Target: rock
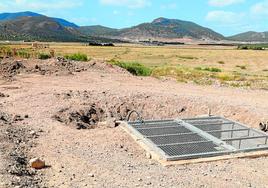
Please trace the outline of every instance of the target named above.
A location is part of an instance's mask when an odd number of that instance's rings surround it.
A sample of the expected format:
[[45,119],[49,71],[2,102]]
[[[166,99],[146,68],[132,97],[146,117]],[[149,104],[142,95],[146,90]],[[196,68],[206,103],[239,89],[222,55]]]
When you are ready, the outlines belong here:
[[88,176],[90,177],[94,177],[95,175],[91,173],[89,173]]
[[114,128],[118,126],[118,123],[116,122],[116,118],[108,118],[107,121],[107,127]]
[[37,169],[41,169],[45,168],[45,161],[42,160],[38,158],[34,158],[30,160],[29,163],[31,167],[32,168]]
[[119,124],[116,120],[116,118],[108,118],[107,120],[103,122],[99,122],[98,125],[100,127],[114,128],[118,126],[119,126]]
[[148,159],[152,159],[152,155],[150,153],[146,153],[146,158]]

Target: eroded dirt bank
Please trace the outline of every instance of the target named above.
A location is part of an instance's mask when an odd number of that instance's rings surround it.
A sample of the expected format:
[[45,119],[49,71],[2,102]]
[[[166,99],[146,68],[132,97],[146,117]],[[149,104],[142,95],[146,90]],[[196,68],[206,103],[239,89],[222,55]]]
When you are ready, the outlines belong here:
[[[266,187],[268,180],[265,175],[268,171],[267,158],[233,160],[184,166],[164,167],[156,162],[146,158],[145,153],[120,127],[110,128],[103,126],[95,126],[96,122],[110,118],[123,119],[128,111],[134,109],[140,112],[147,119],[159,119],[183,117],[191,117],[204,114],[211,108],[213,114],[220,115],[245,123],[252,127],[256,127],[261,119],[268,116],[268,91],[256,91],[180,84],[173,81],[163,81],[152,78],[143,78],[131,76],[123,70],[105,64],[101,62],[90,62],[86,65],[82,63],[73,65],[73,62],[67,62],[69,68],[59,65],[55,66],[55,61],[36,61],[24,62],[13,69],[18,70],[0,80],[0,92],[10,97],[0,97],[0,110],[8,114],[18,114],[23,117],[22,121],[13,122],[9,125],[0,126],[1,132],[0,176],[3,180],[0,186],[13,187],[12,179],[17,177],[6,171],[13,160],[5,151],[17,151],[12,147],[25,148],[22,153],[17,153],[27,160],[32,157],[42,157],[50,167],[36,172],[26,168],[31,174],[29,186],[33,183],[38,187],[190,187]],[[10,133],[18,130],[17,138],[7,142],[5,135],[8,128]],[[19,138],[24,138],[21,145],[14,144]],[[42,69],[47,71],[39,71],[39,67],[46,67]],[[31,130],[35,132],[37,136],[30,134]],[[23,116],[28,115],[28,119]]]

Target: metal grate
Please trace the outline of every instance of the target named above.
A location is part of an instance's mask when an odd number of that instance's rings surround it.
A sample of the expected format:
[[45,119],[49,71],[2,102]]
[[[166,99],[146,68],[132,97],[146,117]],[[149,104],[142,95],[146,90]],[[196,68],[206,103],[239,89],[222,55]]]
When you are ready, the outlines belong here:
[[137,129],[139,132],[145,136],[151,136],[162,135],[179,134],[190,133],[191,131],[183,126],[171,127],[166,126],[168,127],[153,128]]
[[251,129],[240,123],[220,117],[204,117],[202,118],[197,118],[170,120],[156,120],[141,122],[128,122],[128,128],[138,136],[143,139],[148,146],[159,151],[159,155],[168,160],[190,159],[195,158],[215,156],[233,153],[268,149],[268,135],[257,130]]
[[202,142],[200,143],[194,143],[182,144],[163,146],[159,146],[167,155],[172,156],[176,156],[194,154],[198,154],[211,152],[215,152],[220,150],[217,145],[212,142]]
[[172,144],[176,143],[180,143],[195,142],[206,141],[208,140],[204,138],[195,133],[190,133],[192,134],[182,134],[178,136],[178,135],[159,136],[148,137],[154,144],[159,145]]

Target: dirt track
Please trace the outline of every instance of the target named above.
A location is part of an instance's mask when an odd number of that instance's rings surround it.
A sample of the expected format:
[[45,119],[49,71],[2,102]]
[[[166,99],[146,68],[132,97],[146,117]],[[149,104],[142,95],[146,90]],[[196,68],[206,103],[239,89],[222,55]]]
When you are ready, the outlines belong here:
[[[92,62],[89,67],[75,71],[76,69],[67,70],[73,74],[61,74],[62,69],[48,74],[30,71],[24,71],[13,78],[11,83],[5,79],[0,79],[0,91],[10,97],[0,97],[0,110],[10,114],[30,115],[28,119],[12,124],[15,129],[23,127],[26,131],[21,137],[29,135],[29,130],[35,130],[37,137],[29,139],[35,144],[26,143],[25,153],[27,160],[31,157],[36,156],[45,159],[50,167],[34,173],[30,184],[37,181],[39,187],[158,187],[267,187],[268,179],[265,174],[268,174],[268,167],[267,158],[233,160],[184,166],[164,167],[154,161],[145,158],[145,153],[120,127],[114,128],[98,127],[94,129],[82,130],[77,130],[75,126],[59,122],[52,117],[64,108],[70,108],[78,111],[85,107],[93,104],[102,109],[107,116],[121,117],[130,109],[135,109],[141,112],[145,119],[160,119],[179,117],[191,117],[207,113],[208,108],[212,109],[212,114],[221,115],[245,123],[252,127],[257,127],[257,123],[264,117],[268,117],[268,91],[257,91],[181,84],[174,81],[163,81],[152,78],[142,78],[132,76],[120,69]],[[0,181],[3,187],[13,187],[10,183],[12,175],[7,172],[8,166],[1,161],[7,161],[8,154],[0,147]],[[35,64],[44,62],[25,62],[26,67],[35,67]],[[7,126],[0,126],[2,137]],[[14,147],[13,143],[6,143],[8,147]]]

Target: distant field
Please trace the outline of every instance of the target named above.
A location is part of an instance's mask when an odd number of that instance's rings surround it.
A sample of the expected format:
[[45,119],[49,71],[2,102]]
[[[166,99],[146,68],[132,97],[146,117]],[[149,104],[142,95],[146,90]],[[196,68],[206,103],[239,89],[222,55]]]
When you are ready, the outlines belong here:
[[[185,45],[180,46],[154,47],[149,47],[133,45],[128,45],[112,47],[93,47],[80,44],[55,43],[51,43],[49,49],[43,49],[39,51],[48,53],[51,48],[55,50],[56,55],[66,55],[76,53],[86,54],[90,58],[105,59],[103,60],[131,63],[135,62],[146,66],[152,69],[152,75],[156,77],[160,77],[164,76],[171,77],[183,82],[194,82],[198,84],[219,84],[237,87],[247,87],[268,89],[268,50],[263,50],[259,51],[253,50],[239,50],[235,47],[209,46]],[[18,48],[23,46],[12,46]]]

